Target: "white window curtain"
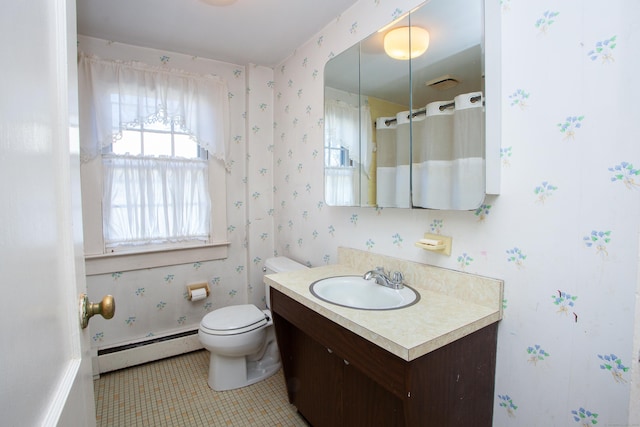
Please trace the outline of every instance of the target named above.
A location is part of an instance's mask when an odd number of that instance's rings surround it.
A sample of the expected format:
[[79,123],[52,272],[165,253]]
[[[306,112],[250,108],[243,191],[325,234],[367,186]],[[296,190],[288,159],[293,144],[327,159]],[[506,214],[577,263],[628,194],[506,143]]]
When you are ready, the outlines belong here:
[[204,76],[132,62],[128,63],[104,60],[81,53],[79,57],[79,87],[81,159],[85,163],[101,156],[103,181],[102,204],[102,218],[105,249],[133,246],[205,241],[210,239],[211,203],[208,187],[208,160],[106,154],[105,148],[118,143],[124,131],[130,128],[140,128],[140,124],[154,124],[172,125],[188,135],[211,156],[228,163],[229,105],[227,84],[217,76]]
[[325,165],[325,201],[330,205],[348,206],[359,205],[361,202],[357,196],[362,192],[360,183],[368,179],[371,162],[372,149],[371,134],[372,124],[370,110],[368,105],[355,106],[340,100],[326,99],[325,104],[325,149],[348,149],[348,159],[350,164],[341,166],[330,164]]
[[188,134],[212,156],[226,162],[229,151],[229,103],[227,86],[223,79],[212,75],[205,76],[132,62],[110,61],[79,53],[79,97],[81,128],[81,159],[85,162],[95,158],[102,153],[103,148],[117,142],[126,128],[141,123],[173,123]]
[[130,156],[105,156],[103,160],[104,172],[103,213],[105,247],[111,248],[123,245],[130,246],[181,242],[198,240],[207,241],[209,237],[209,225],[211,204],[207,185],[208,177],[206,160],[150,158]]
[[325,200],[328,205],[333,206],[352,206],[357,205],[356,200],[356,196],[358,188],[356,176],[354,167],[325,167]]
[[327,99],[325,103],[324,112],[325,136],[325,145],[332,148],[346,148],[349,152],[349,157],[351,160],[358,161],[360,156],[360,149],[359,145],[360,137],[360,110],[357,105],[351,105],[343,101],[339,101],[331,99]]

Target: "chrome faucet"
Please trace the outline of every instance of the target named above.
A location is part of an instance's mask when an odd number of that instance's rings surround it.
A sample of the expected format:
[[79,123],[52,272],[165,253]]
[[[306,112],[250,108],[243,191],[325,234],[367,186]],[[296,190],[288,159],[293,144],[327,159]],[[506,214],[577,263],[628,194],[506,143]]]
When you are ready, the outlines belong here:
[[391,274],[391,277],[385,273],[384,268],[378,266],[375,270],[371,270],[366,272],[363,276],[363,280],[368,280],[375,279],[376,283],[380,285],[388,287],[394,289],[403,289],[403,282],[404,278],[402,273],[400,271],[396,271]]

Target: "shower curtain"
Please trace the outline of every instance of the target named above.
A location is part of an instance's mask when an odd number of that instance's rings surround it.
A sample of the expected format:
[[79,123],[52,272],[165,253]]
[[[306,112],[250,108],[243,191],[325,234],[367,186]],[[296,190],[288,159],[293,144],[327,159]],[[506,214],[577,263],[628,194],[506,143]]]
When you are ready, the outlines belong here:
[[[396,118],[380,118],[377,122],[378,154],[378,205],[385,206],[379,202],[395,201],[394,207],[406,207],[413,206],[435,209],[457,209],[468,210],[477,208],[484,200],[485,176],[484,106],[481,91],[456,96],[453,100],[428,103],[422,115],[415,111],[410,123],[409,112],[399,113]],[[395,157],[381,155],[393,150],[381,144],[381,140],[392,140],[395,136]],[[409,128],[413,126],[410,161],[408,161],[409,153]],[[381,173],[390,183],[395,178],[394,186],[381,180]],[[411,194],[409,194],[409,179],[411,183]],[[400,147],[400,140],[407,142]],[[395,188],[395,193],[391,195],[391,188]]]

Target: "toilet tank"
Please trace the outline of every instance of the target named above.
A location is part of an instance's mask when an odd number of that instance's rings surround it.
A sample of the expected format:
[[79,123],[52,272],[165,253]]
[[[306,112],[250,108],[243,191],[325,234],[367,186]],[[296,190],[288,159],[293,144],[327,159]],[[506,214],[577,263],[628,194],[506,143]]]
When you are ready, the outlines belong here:
[[[265,274],[270,274],[286,272],[298,270],[306,269],[309,268],[289,258],[285,257],[274,257],[272,258],[268,258],[265,262],[265,267],[263,270]],[[270,308],[270,287],[265,282],[265,296],[267,307]]]

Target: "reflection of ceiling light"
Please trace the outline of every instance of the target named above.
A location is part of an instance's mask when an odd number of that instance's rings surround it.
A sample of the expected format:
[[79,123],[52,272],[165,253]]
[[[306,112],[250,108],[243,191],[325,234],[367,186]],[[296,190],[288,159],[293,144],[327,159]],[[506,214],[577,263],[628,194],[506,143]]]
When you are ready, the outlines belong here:
[[236,2],[238,0],[201,0],[204,2],[211,5],[216,6],[226,6]]
[[411,27],[400,27],[390,30],[384,37],[384,49],[387,54],[394,59],[405,60],[417,57],[425,53],[429,45],[429,34],[427,30],[420,27],[413,26]]

